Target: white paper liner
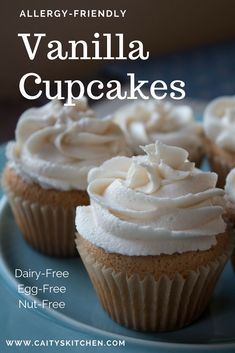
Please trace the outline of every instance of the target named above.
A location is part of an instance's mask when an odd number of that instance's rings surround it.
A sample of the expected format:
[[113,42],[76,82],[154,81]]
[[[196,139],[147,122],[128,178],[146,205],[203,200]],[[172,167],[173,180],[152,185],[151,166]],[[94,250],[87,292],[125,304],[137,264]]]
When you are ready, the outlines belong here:
[[10,204],[17,224],[27,242],[31,244],[34,248],[45,254],[53,256],[75,256],[77,253],[74,243],[75,225],[74,218],[75,220],[75,208],[63,208],[62,206],[40,205],[39,203],[31,202],[20,197],[11,192],[7,192],[8,199]]
[[215,261],[211,262],[205,267],[200,267],[195,271],[190,271],[185,279],[178,272],[171,278],[163,274],[157,281],[152,275],[147,275],[141,280],[137,273],[128,278],[125,272],[121,273],[116,273],[110,268],[105,267],[85,251],[79,244],[79,239],[77,243],[78,250],[88,273],[98,296],[100,303],[111,318],[120,324],[132,329],[144,331],[166,331],[178,329],[190,324],[200,316],[205,309],[212,295],[214,288],[228,258],[231,254],[233,246],[231,243],[228,250]]

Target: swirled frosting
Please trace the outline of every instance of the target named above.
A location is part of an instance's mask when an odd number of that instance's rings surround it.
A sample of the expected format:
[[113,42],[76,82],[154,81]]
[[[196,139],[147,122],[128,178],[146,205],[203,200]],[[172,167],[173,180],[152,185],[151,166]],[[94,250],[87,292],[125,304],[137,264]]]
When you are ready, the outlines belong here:
[[192,110],[188,105],[174,105],[169,102],[164,102],[151,100],[147,102],[139,102],[128,105],[118,111],[114,114],[115,120],[124,132],[127,141],[135,154],[143,154],[143,152],[139,146],[153,143],[157,140],[159,140],[165,144],[185,148],[190,154],[195,154],[195,152],[201,144],[201,126],[195,122]]
[[204,115],[204,127],[207,137],[219,146],[232,152],[235,152],[235,96],[224,96],[213,100],[210,104],[206,107]]
[[235,168],[233,168],[228,174],[226,179],[225,190],[228,195],[230,200],[235,204]]
[[224,206],[223,201],[224,190],[216,188],[217,174],[209,172],[203,172],[193,167],[194,163],[187,161],[188,153],[180,148],[168,146],[159,142],[142,147],[146,155],[129,158],[125,157],[117,157],[105,162],[99,167],[91,170],[88,177],[88,191],[91,201],[91,205],[87,207],[78,207],[76,213],[76,224],[78,232],[81,236],[97,246],[102,248],[109,252],[114,252],[126,255],[154,255],[180,253],[188,251],[205,250],[216,244],[216,235],[225,231],[225,225],[222,216]]
[[58,101],[53,101],[40,108],[35,108],[27,110],[20,118],[16,130],[16,141],[8,144],[7,155],[12,165],[19,174],[29,182],[36,182],[44,188],[53,188],[61,190],[67,190],[76,189],[85,190],[87,186],[87,176],[90,169],[95,166],[99,165],[107,159],[117,155],[129,155],[129,151],[127,147],[122,133],[118,126],[113,122],[111,117],[100,119],[95,118],[94,113],[87,105],[86,99],[74,101],[75,105],[68,107],[64,106]]

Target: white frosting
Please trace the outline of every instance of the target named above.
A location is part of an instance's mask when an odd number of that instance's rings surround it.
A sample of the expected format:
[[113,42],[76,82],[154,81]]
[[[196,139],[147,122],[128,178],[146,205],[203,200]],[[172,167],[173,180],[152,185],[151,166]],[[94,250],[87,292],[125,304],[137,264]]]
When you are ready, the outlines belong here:
[[180,253],[187,251],[205,250],[216,244],[216,235],[224,232],[225,224],[222,218],[224,190],[215,188],[217,177],[216,173],[204,172],[194,168],[194,163],[187,161],[188,153],[180,148],[167,146],[157,141],[157,143],[143,147],[147,155],[129,158],[125,157],[117,157],[105,162],[98,168],[92,169],[88,176],[88,191],[91,201],[91,205],[87,207],[78,207],[76,214],[76,226],[80,235],[95,245],[104,249],[108,252],[114,252],[129,255],[152,255]]
[[115,120],[124,132],[127,141],[133,150],[135,154],[143,154],[143,152],[139,146],[153,143],[158,140],[168,145],[181,147],[186,149],[190,155],[196,153],[195,152],[201,144],[201,126],[195,122],[192,109],[188,106],[184,105],[174,105],[169,102],[164,102],[151,100],[147,102],[139,102],[128,105],[115,113]]
[[235,153],[235,96],[226,96],[215,99],[206,107],[204,115],[204,126],[206,134],[211,140],[219,146],[228,150]]
[[16,142],[12,142],[8,145],[7,152],[8,157],[16,171],[25,179],[29,182],[36,182],[44,188],[53,188],[61,190],[67,190],[76,189],[85,190],[87,186],[87,176],[90,169],[95,166],[99,165],[107,159],[117,155],[129,155],[123,134],[117,125],[112,121],[111,117],[107,117],[101,120],[94,117],[94,113],[88,107],[85,99],[75,101],[76,105],[71,107],[65,107],[58,101],[53,101],[40,108],[34,108],[27,111],[20,117],[16,130]]
[[225,190],[229,197],[231,201],[235,204],[235,168],[233,168],[228,174],[226,179]]

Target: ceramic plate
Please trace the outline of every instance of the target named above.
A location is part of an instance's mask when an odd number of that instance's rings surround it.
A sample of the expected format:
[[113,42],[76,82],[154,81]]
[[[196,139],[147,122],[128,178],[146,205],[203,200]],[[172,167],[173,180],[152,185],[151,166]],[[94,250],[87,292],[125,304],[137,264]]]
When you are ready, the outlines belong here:
[[[211,304],[201,318],[191,325],[178,331],[158,334],[142,333],[126,329],[112,321],[100,306],[80,258],[62,259],[47,257],[35,251],[23,240],[22,236],[15,223],[7,201],[4,197],[1,201],[0,216],[0,266],[1,274],[5,282],[14,292],[18,296],[17,300],[35,301],[40,302],[43,298],[52,301],[64,301],[66,305],[64,309],[57,310],[49,309],[35,309],[38,314],[46,316],[49,320],[55,321],[61,325],[82,332],[94,335],[116,338],[122,338],[130,343],[135,343],[142,346],[161,349],[181,349],[186,348],[192,350],[217,349],[221,352],[235,349],[235,276],[231,264],[228,263],[216,288]],[[15,278],[15,271],[18,267],[23,270],[43,271],[47,268],[55,270],[69,271],[69,279],[39,279],[38,281],[34,278]],[[51,285],[66,286],[67,294],[38,294],[34,296],[17,293],[19,283],[25,286],[40,286],[44,283]]]

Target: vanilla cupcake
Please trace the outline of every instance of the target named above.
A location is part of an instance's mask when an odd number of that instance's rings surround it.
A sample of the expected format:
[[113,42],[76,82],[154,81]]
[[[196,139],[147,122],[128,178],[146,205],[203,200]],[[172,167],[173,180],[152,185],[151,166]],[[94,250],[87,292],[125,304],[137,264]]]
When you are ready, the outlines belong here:
[[117,157],[105,162],[101,166],[90,171],[88,178],[88,191],[91,202],[90,206],[78,207],[76,213],[77,237],[76,241],[77,247],[100,301],[103,307],[112,318],[119,323],[133,329],[145,331],[162,331],[178,329],[196,320],[204,311],[210,299],[219,276],[232,250],[231,240],[222,217],[224,202],[224,191],[215,187],[217,179],[216,174],[198,170],[187,160],[188,154],[184,149],[164,145],[159,142],[143,147],[146,155],[129,158],[125,157]]
[[76,205],[89,205],[89,198],[86,190],[88,173],[91,168],[99,165],[107,159],[117,155],[128,155],[129,152],[122,133],[109,117],[100,120],[95,118],[94,113],[87,105],[86,98],[74,102],[74,106],[70,107],[64,106],[58,101],[53,101],[42,107],[27,110],[19,119],[16,130],[16,141],[8,143],[7,150],[8,163],[3,174],[2,184],[7,195],[17,223],[25,238],[34,248],[48,255],[67,256],[76,254],[74,242],[74,225],[75,209]]
[[222,97],[215,99],[206,107],[204,115],[204,129],[207,137],[206,146],[208,158],[212,169],[214,171],[218,174],[218,185],[222,188],[225,184],[225,180],[227,175],[232,168],[235,167],[235,96],[230,96],[226,97]]
[[138,146],[153,143],[158,140],[168,145],[181,147],[188,151],[190,161],[194,162],[199,166],[204,156],[203,138],[202,127],[200,124],[195,121],[192,109],[186,105],[174,105],[169,102],[164,102],[151,100],[147,102],[139,102],[125,106],[114,114],[114,119],[123,131],[127,142],[135,155],[143,154],[143,150]]

